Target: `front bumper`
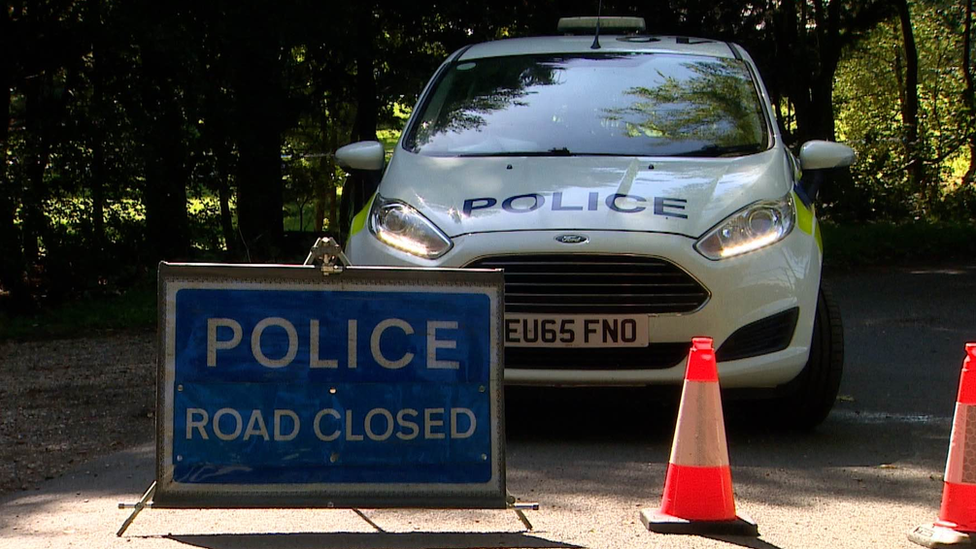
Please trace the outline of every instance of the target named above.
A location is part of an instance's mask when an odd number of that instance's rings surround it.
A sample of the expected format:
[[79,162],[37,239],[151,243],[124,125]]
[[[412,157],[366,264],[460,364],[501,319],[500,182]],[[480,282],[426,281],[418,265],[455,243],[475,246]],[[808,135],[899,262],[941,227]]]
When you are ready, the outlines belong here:
[[[798,310],[793,338],[785,349],[757,356],[720,362],[718,366],[723,388],[770,388],[788,383],[803,369],[809,353],[821,273],[820,251],[812,235],[796,229],[781,242],[760,250],[722,261],[710,261],[693,250],[694,240],[680,235],[610,231],[572,230],[589,238],[585,244],[559,244],[554,238],[567,231],[518,231],[465,235],[454,238],[454,248],[436,261],[423,260],[387,247],[366,231],[360,231],[351,238],[346,252],[354,264],[421,267],[462,267],[482,258],[513,254],[582,253],[656,256],[673,262],[701,283],[712,296],[699,310],[688,313],[648,315],[649,338],[652,343],[690,342],[693,337],[712,336],[716,350],[739,328],[792,309]],[[628,365],[627,369],[579,368],[569,360],[545,369],[505,368],[505,381],[510,384],[547,385],[639,385],[680,383],[684,376],[684,360],[668,368],[641,368],[639,364]]]

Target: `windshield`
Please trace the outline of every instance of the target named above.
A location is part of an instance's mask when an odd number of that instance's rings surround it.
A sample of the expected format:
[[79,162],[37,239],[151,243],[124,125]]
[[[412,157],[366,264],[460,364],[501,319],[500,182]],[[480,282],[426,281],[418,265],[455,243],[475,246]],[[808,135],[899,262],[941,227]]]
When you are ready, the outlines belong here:
[[407,149],[427,156],[582,155],[665,156],[721,156],[750,154],[767,149],[766,127],[756,89],[745,63],[739,60],[701,56],[662,54],[612,54],[536,55],[486,58],[452,64],[441,76],[416,117],[403,144]]

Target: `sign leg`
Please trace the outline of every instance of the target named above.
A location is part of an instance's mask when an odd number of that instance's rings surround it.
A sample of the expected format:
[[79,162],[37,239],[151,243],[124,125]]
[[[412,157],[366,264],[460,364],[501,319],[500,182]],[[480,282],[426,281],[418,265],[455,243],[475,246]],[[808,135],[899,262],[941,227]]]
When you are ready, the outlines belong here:
[[[156,482],[154,481],[143,495],[139,502],[134,505],[132,513],[129,516],[124,522],[117,533],[117,537],[121,537],[132,523],[133,523],[138,514],[145,508],[146,508],[149,501],[154,495],[156,487]],[[124,509],[125,505],[120,503],[119,507]]]
[[367,516],[359,509],[352,509],[360,518],[366,522],[376,530],[380,533],[388,533],[378,525]]
[[506,499],[508,507],[514,511],[525,528],[529,531],[533,531],[533,526],[523,511],[527,509],[534,510],[539,510],[539,503],[534,503],[518,502],[514,495],[508,493]]
[[517,516],[524,526],[528,531],[533,531],[533,526],[531,522],[530,522],[525,514],[521,509],[517,508],[513,508],[513,509]]

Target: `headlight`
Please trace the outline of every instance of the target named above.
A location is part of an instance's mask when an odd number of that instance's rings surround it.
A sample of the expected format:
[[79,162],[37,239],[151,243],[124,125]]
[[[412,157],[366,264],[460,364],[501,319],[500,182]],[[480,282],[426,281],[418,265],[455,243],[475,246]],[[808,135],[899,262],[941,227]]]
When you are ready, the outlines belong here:
[[394,248],[425,259],[435,259],[449,251],[453,245],[449,238],[431,222],[414,208],[402,202],[384,199],[377,194],[374,199],[369,217],[369,229],[377,239]]
[[795,223],[795,207],[791,193],[778,200],[756,202],[737,212],[706,233],[695,245],[696,250],[709,259],[718,260],[736,256],[768,246],[785,238],[791,231]]

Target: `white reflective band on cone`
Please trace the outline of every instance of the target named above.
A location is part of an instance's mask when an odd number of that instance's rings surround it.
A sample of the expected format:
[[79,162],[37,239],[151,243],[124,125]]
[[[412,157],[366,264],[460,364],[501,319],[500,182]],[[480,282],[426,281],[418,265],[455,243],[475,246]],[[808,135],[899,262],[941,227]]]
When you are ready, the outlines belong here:
[[957,403],[955,412],[944,481],[959,484],[976,484],[976,406],[961,403]]
[[680,432],[676,431],[673,443],[670,462],[676,465],[706,467],[729,466],[729,458],[721,404],[719,383],[715,382],[686,381],[684,383],[682,399],[680,404],[677,424],[680,428]]

